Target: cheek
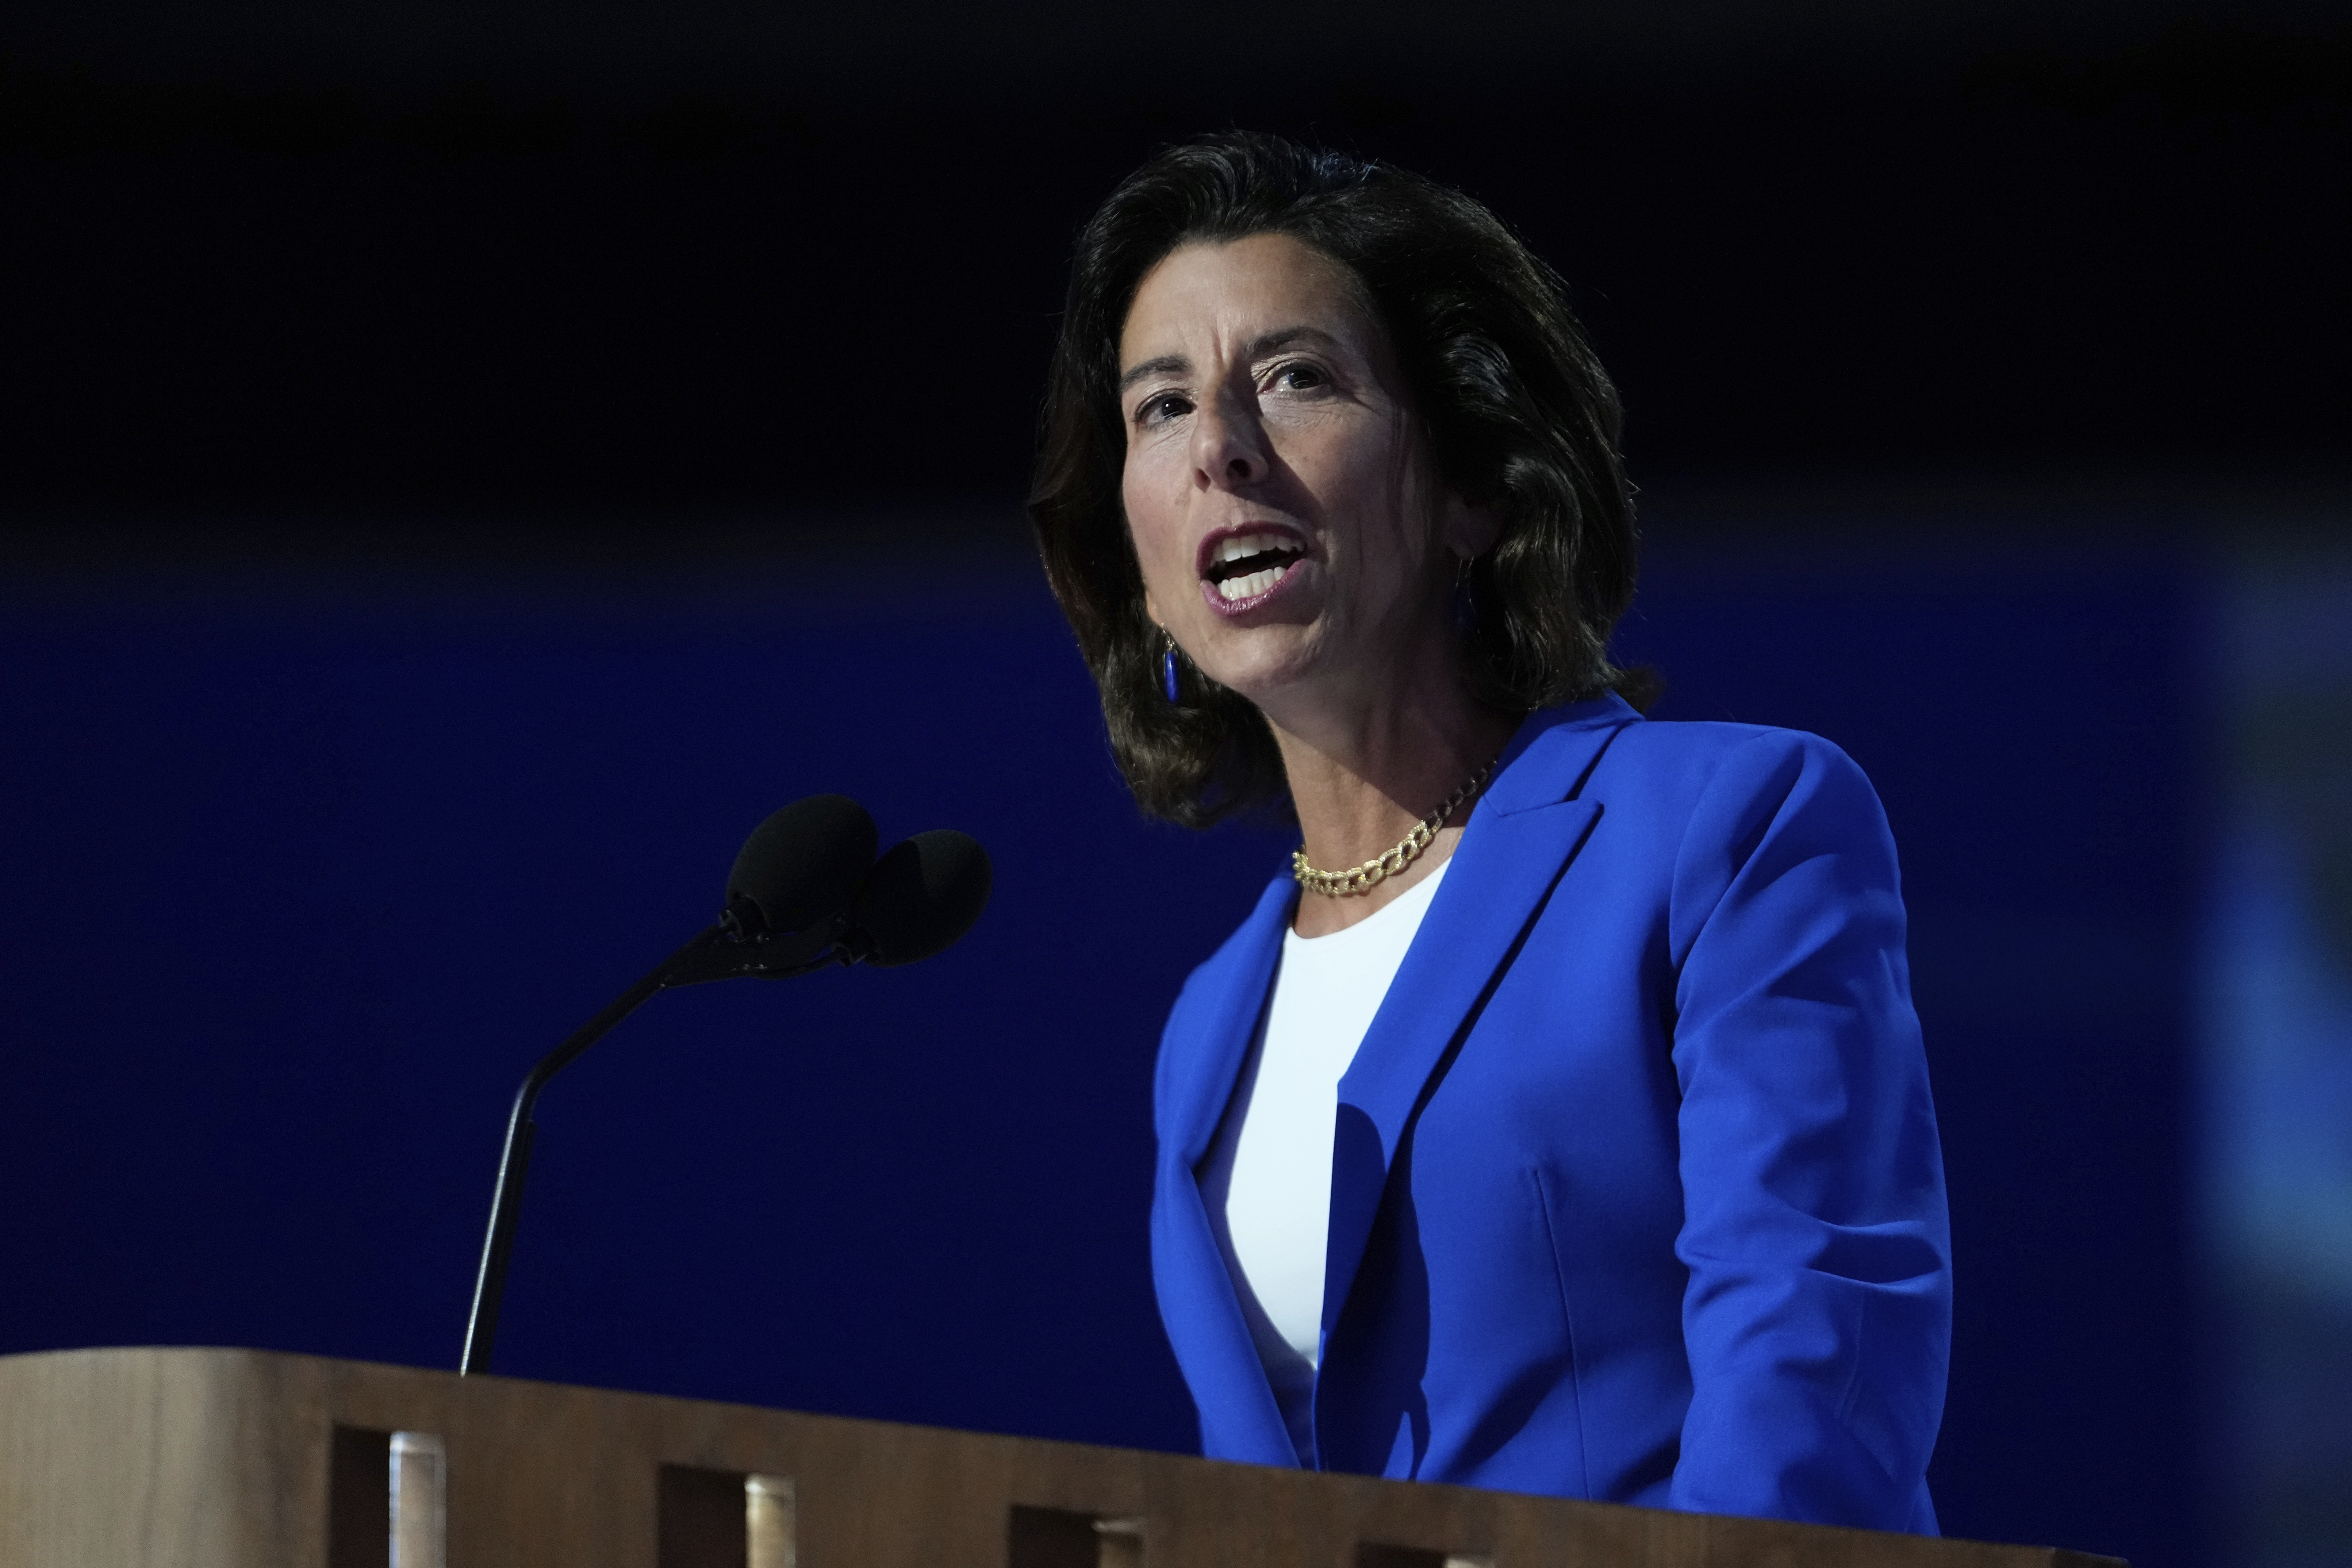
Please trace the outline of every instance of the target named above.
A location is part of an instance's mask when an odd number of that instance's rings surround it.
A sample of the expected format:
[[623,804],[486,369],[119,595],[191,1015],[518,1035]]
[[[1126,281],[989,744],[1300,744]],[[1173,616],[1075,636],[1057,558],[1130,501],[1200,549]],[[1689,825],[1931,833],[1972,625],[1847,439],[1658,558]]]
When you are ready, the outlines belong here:
[[1178,510],[1167,498],[1165,489],[1151,482],[1149,461],[1139,464],[1131,458],[1122,475],[1121,498],[1129,534],[1148,584],[1168,574],[1171,561],[1181,551],[1182,521]]
[[1364,567],[1390,574],[1410,574],[1434,531],[1434,518],[1410,449],[1387,432],[1365,433],[1334,456],[1332,482],[1326,490],[1334,511],[1350,518]]

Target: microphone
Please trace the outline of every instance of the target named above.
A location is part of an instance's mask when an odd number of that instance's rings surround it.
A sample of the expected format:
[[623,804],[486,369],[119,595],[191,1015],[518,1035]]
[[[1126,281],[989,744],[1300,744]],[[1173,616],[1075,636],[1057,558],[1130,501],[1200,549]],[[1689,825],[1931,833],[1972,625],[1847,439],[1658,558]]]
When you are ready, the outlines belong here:
[[896,846],[872,868],[847,914],[848,943],[862,949],[861,961],[878,967],[897,966],[929,957],[951,945],[973,925],[991,894],[993,872],[985,851],[974,838],[957,831],[942,829],[918,834]]
[[754,829],[740,849],[728,878],[725,906],[742,923],[755,916],[755,931],[791,932],[809,927],[849,906],[876,860],[878,836],[867,812],[845,795],[830,795],[808,797],[777,810]]
[[745,840],[729,874],[723,914],[534,1066],[519,1090],[508,1123],[459,1368],[465,1375],[488,1370],[535,1127],[531,1110],[549,1080],[657,991],[740,975],[782,978],[840,963],[904,964],[944,951],[970,929],[985,905],[992,880],[988,857],[975,839],[950,829],[918,834],[876,860],[877,832],[866,809],[843,795],[815,795],[772,813]]

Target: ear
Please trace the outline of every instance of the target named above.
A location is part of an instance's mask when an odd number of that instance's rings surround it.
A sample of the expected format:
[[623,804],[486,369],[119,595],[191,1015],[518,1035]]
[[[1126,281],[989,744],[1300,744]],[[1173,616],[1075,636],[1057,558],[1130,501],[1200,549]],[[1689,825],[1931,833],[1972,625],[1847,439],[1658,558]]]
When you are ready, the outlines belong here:
[[1498,542],[1504,526],[1498,510],[1489,501],[1473,505],[1449,488],[1445,493],[1442,523],[1442,541],[1447,551],[1466,561],[1482,556]]
[[1148,585],[1144,593],[1144,606],[1147,617],[1154,626],[1164,632],[1166,628],[1166,622],[1158,610],[1154,598]]

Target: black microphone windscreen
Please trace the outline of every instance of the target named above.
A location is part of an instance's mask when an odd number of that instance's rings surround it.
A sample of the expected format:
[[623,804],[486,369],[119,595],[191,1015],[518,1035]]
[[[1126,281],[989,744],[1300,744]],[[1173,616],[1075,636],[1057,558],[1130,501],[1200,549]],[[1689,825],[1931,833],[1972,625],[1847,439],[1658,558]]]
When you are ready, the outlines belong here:
[[732,910],[748,899],[772,932],[796,932],[848,908],[875,861],[878,836],[869,815],[857,803],[835,794],[803,798],[774,812],[749,836],[738,854],[727,883],[727,904]]
[[867,963],[885,967],[912,963],[941,952],[960,939],[976,921],[990,897],[993,875],[987,853],[975,839],[959,831],[941,829],[919,834],[893,847],[876,863],[852,909],[851,921],[873,944]]

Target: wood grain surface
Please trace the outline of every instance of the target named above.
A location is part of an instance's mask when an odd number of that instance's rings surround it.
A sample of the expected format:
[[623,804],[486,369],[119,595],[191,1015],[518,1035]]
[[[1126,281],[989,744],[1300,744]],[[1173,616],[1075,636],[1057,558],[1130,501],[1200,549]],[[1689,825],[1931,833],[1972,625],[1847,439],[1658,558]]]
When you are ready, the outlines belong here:
[[[446,1445],[447,1563],[463,1568],[741,1568],[746,1539],[727,1488],[753,1474],[792,1481],[794,1568],[1058,1568],[1069,1562],[1170,1568],[1348,1568],[1474,1559],[1509,1568],[2083,1568],[2116,1561],[2062,1552],[1706,1516],[1334,1475],[269,1352],[220,1349],[105,1349],[0,1357],[0,1568],[341,1568],[380,1563],[353,1525],[379,1498],[352,1464],[382,1454],[385,1433],[430,1432]],[[1113,1521],[1087,1556],[1087,1521]]]

